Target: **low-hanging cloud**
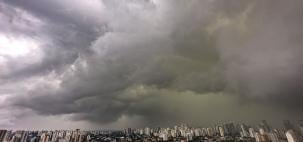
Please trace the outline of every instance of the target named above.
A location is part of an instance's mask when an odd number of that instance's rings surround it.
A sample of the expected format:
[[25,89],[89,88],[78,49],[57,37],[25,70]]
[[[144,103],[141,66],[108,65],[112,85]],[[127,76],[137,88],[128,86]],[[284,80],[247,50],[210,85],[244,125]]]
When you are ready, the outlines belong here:
[[[247,118],[247,112],[258,116],[258,110],[264,106],[265,118],[272,119],[278,115],[275,110],[283,110],[283,118],[290,114],[291,118],[303,117],[295,112],[302,110],[302,104],[298,101],[302,99],[302,79],[301,74],[302,64],[300,54],[302,50],[302,32],[300,26],[303,22],[299,14],[302,10],[299,0],[283,1],[250,1],[240,2],[235,0],[228,2],[218,0],[210,1],[200,1],[196,0],[186,1],[173,0],[161,1],[154,0],[138,1],[95,0],[88,2],[80,1],[67,8],[65,4],[72,3],[68,0],[60,1],[42,1],[32,0],[26,1],[8,0],[1,3],[1,12],[4,7],[16,12],[16,9],[37,19],[24,22],[24,16],[14,12],[3,13],[1,17],[22,17],[20,23],[33,23],[38,29],[21,27],[17,24],[12,26],[11,31],[0,31],[5,35],[10,34],[14,37],[21,32],[26,39],[32,37],[39,42],[42,57],[38,61],[26,66],[21,65],[20,57],[5,61],[4,66],[9,67],[13,64],[18,67],[12,68],[4,74],[0,73],[0,83],[5,84],[3,94],[9,94],[3,106],[16,109],[29,109],[42,116],[71,114],[70,120],[83,120],[105,124],[116,122],[126,117],[136,117],[142,118],[142,123],[158,125],[185,121],[189,121],[195,124],[204,124],[213,120],[243,120],[264,119],[259,117]],[[21,81],[20,86],[26,86],[21,91],[17,89],[11,89],[16,81]],[[225,113],[227,109],[234,112],[240,112],[238,118]],[[91,7],[92,11],[86,10],[83,6]],[[203,119],[204,122],[197,122]]]

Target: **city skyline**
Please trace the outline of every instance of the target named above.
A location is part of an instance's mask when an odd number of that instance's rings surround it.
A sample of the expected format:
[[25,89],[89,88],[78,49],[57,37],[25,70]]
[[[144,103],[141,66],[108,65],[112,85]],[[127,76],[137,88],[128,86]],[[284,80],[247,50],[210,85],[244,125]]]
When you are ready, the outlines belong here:
[[184,142],[207,142],[211,141],[220,142],[301,142],[303,139],[303,128],[302,119],[297,121],[301,124],[297,126],[293,124],[288,120],[283,121],[284,128],[280,129],[275,128],[269,125],[266,120],[262,120],[258,126],[253,126],[242,123],[238,123],[228,122],[214,125],[210,127],[195,127],[185,124],[176,125],[171,127],[155,127],[133,128],[129,128],[122,130],[83,130],[79,129],[73,130],[36,130],[32,131],[24,130],[17,130],[13,131],[9,130],[0,130],[0,142],[143,142],[173,141]]
[[295,123],[299,120],[303,120],[303,39],[303,0],[297,0],[172,0],[0,0],[0,129],[96,129],[101,128],[116,129],[160,126],[164,127],[184,123],[194,126],[207,126],[222,122],[239,122],[256,125],[265,119],[272,127],[281,128],[284,120],[290,120]]

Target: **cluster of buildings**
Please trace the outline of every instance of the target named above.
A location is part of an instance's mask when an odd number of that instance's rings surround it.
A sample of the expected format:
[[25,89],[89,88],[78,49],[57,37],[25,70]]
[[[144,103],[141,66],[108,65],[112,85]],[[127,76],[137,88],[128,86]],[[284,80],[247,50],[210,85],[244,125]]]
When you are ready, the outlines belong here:
[[176,141],[181,142],[303,142],[303,120],[299,121],[299,126],[293,126],[289,120],[283,120],[284,128],[280,129],[272,129],[264,119],[258,126],[254,127],[241,123],[243,124],[226,123],[205,128],[190,127],[185,124],[168,128],[160,128],[162,127],[152,128],[147,127],[135,129],[129,128],[122,131],[97,130],[95,131],[80,131],[79,129],[73,130],[38,131],[20,131],[0,130],[0,142],[128,142],[150,142],[167,141],[172,142]]
[[[64,130],[48,131],[42,130],[44,131],[29,131],[19,130],[15,131],[7,130],[0,130],[0,142],[60,142],[83,142],[87,141],[87,137],[82,137],[84,136],[84,132],[79,129],[75,129],[77,130]],[[87,132],[86,135],[88,134]]]
[[213,126],[214,127],[200,128],[189,127],[186,125],[175,126],[172,128],[151,128],[145,127],[147,128],[137,129],[131,130],[130,128],[124,131],[127,135],[136,134],[146,136],[145,141],[178,141],[182,142],[195,141],[203,141],[207,142],[212,141],[220,141],[224,142],[227,141],[233,142],[237,141],[248,142],[303,142],[303,121],[299,121],[300,125],[296,127],[291,124],[289,120],[284,120],[283,123],[285,128],[281,129],[273,129],[269,126],[264,119],[257,127],[253,127],[242,123],[242,124],[227,123]]

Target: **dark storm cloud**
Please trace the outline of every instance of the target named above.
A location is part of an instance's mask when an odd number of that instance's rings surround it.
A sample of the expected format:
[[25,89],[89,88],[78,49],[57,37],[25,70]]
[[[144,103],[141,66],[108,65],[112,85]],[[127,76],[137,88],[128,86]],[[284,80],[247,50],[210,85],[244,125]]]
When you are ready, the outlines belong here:
[[300,27],[303,21],[299,13],[302,13],[302,2],[294,0],[289,2],[281,1],[276,1],[252,2],[252,7],[251,12],[247,15],[248,19],[247,24],[247,37],[242,35],[235,30],[231,31],[221,31],[218,43],[220,42],[222,59],[224,60],[227,71],[226,72],[230,85],[234,85],[235,89],[238,90],[241,95],[245,95],[252,98],[256,98],[267,103],[272,102],[285,105],[297,110],[301,110],[303,106],[298,100],[302,100],[302,77],[301,73],[303,68],[302,57],[299,55],[303,52],[302,41],[298,39],[302,36],[303,32]]
[[[90,5],[86,5],[86,3],[80,1],[76,2],[68,0],[63,1],[57,0],[52,1],[46,0],[45,1],[35,0],[21,1],[23,0],[4,0],[4,2],[21,8],[32,13],[36,16],[49,21],[49,22],[61,25],[71,25],[77,27],[77,31],[84,32],[90,32],[90,34],[95,34],[94,28],[102,28],[99,24],[103,24],[105,17],[103,15],[103,13],[93,13],[96,12],[102,12],[101,9],[95,10],[97,9],[88,9],[81,7],[84,6],[90,6]],[[100,16],[104,17],[101,18],[95,19]],[[92,5],[96,3],[91,3],[91,6]],[[101,8],[103,7],[99,7],[97,8]],[[78,12],[83,12],[81,13]]]
[[[46,43],[42,47],[44,55],[41,63],[11,71],[5,78],[25,79],[30,76],[37,76],[43,77],[49,75],[52,71],[56,72],[54,80],[60,81],[58,88],[37,85],[23,94],[9,98],[7,105],[21,108],[29,108],[41,115],[57,115],[72,114],[72,120],[87,120],[95,122],[108,123],[117,121],[124,116],[140,116],[149,124],[161,124],[192,120],[195,124],[199,124],[198,120],[215,119],[253,119],[247,117],[249,112],[257,115],[262,107],[267,107],[265,117],[272,119],[276,116],[275,109],[285,109],[290,112],[294,108],[302,111],[302,86],[303,80],[301,76],[302,64],[301,55],[303,42],[299,40],[303,33],[300,27],[303,23],[300,13],[302,13],[301,2],[297,0],[287,1],[228,1],[148,1],[93,1],[103,6],[97,7],[90,12],[81,8],[82,1],[76,2],[74,6],[67,6],[71,1],[6,0],[4,4],[25,10],[38,18],[46,24],[37,31],[33,30]],[[226,113],[225,108],[234,112],[242,112],[236,117]],[[212,115],[210,109],[217,112]],[[247,104],[238,103],[245,100]],[[10,63],[18,64],[17,60]]]
[[[50,1],[21,1],[18,0],[14,1],[4,1],[1,5],[2,16],[4,17],[1,23],[4,26],[9,28],[3,32],[9,36],[16,36],[27,37],[37,39],[42,42],[41,49],[45,55],[44,55],[42,60],[38,63],[27,66],[23,66],[19,59],[9,59],[8,68],[11,68],[11,72],[1,76],[2,80],[15,80],[21,78],[27,78],[31,76],[44,75],[53,71],[60,72],[65,69],[65,67],[73,63],[78,57],[80,53],[85,54],[89,53],[88,46],[89,48],[91,42],[96,38],[97,34],[103,34],[105,31],[105,23],[101,21],[97,22],[90,19],[86,19],[82,16],[74,12],[78,8],[72,7],[68,9],[61,7],[60,2]],[[24,17],[24,13],[31,16],[30,18]]]
[[[1,23],[0,21],[1,27],[7,27],[5,28],[1,28],[1,32],[3,32],[7,34],[13,34],[17,32],[21,34],[24,34],[29,35],[33,34],[33,30],[31,27],[33,23],[27,18],[29,17],[22,17],[19,11],[18,11],[13,7],[9,5],[2,3],[0,4],[1,18]],[[19,23],[17,24],[16,25],[16,20]],[[24,26],[25,24],[26,26],[26,27]],[[23,24],[20,24],[21,23]],[[21,25],[18,25],[19,24]]]

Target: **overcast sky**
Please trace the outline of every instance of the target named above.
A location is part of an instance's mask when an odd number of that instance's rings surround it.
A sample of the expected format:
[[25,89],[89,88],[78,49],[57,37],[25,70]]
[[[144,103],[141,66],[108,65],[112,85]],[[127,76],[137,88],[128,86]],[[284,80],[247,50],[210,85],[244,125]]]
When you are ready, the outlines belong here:
[[182,123],[187,123],[197,126],[206,126],[216,123],[235,121],[255,124],[266,118],[270,124],[277,126],[284,119],[303,119],[303,27],[303,0],[297,0],[143,0],[0,0],[0,128],[23,129],[55,129],[59,128],[68,129],[78,128],[87,129],[107,128],[114,129],[148,126],[166,126]]

